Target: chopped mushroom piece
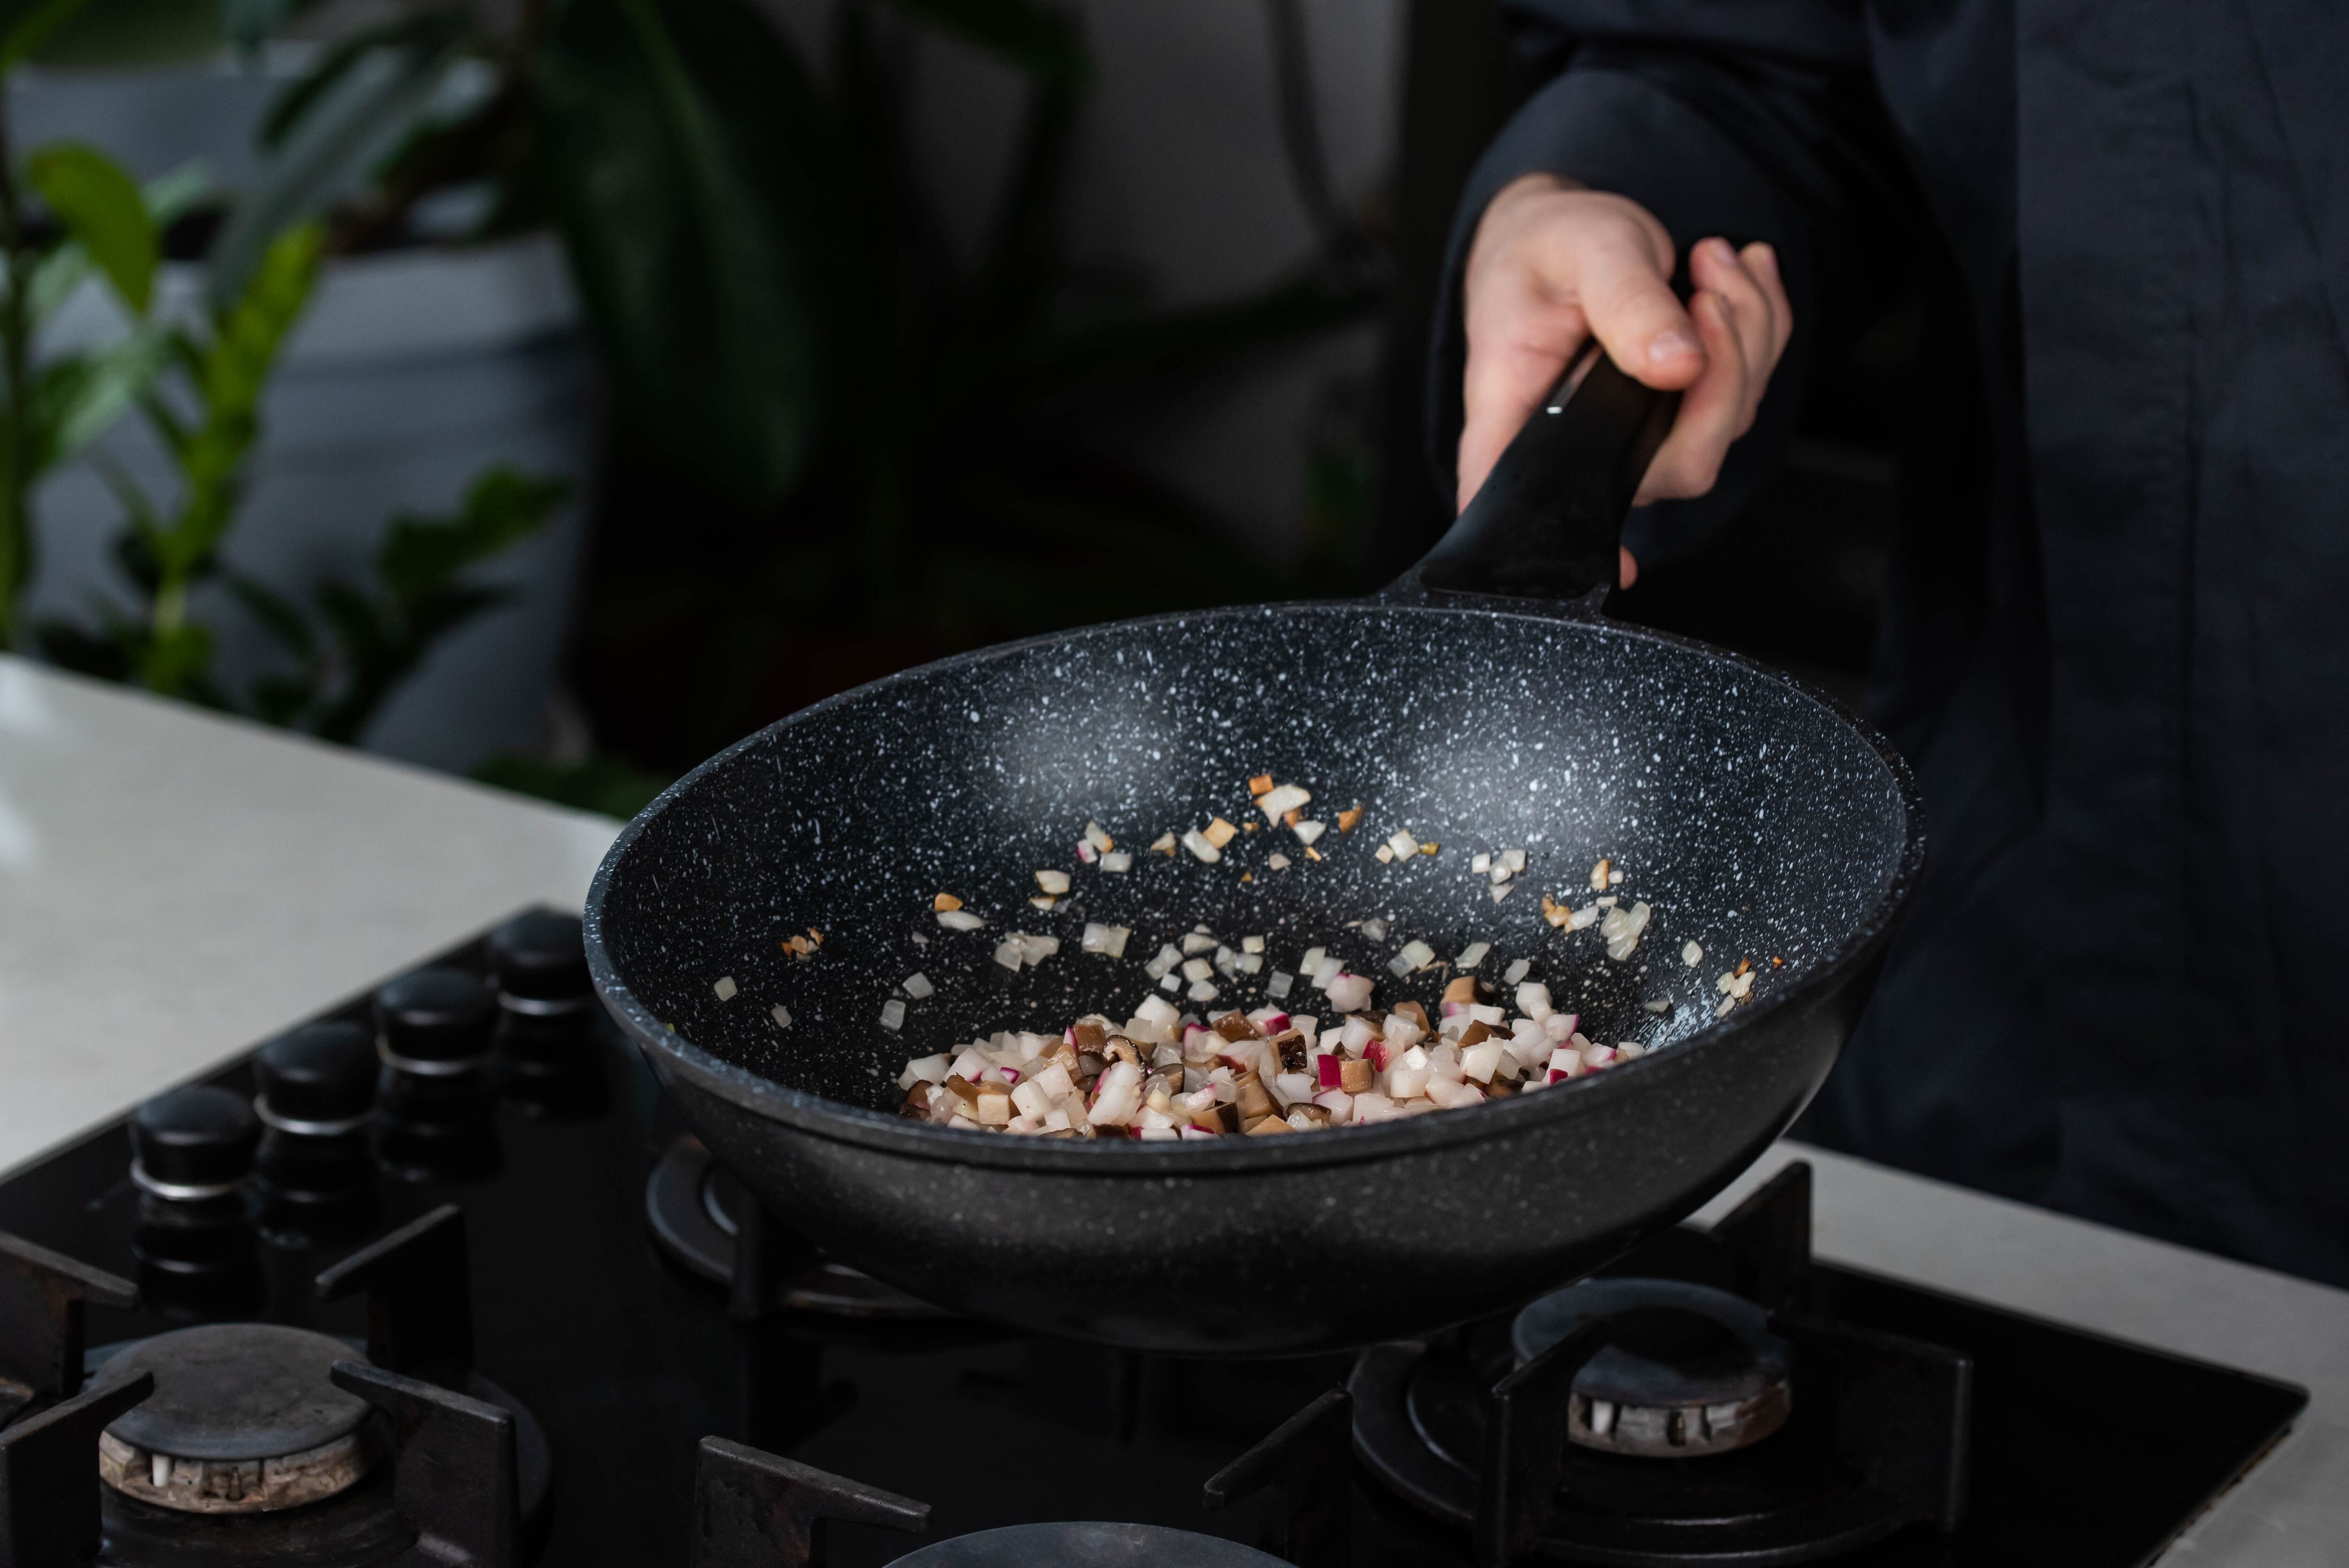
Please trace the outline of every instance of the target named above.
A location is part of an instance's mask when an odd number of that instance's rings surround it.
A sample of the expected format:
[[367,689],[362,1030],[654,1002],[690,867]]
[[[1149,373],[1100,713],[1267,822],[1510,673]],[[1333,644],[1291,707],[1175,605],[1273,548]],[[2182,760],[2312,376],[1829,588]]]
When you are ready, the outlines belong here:
[[1589,886],[1595,892],[1605,892],[1609,886],[1610,861],[1602,857],[1594,866],[1589,880]]
[[1340,833],[1350,833],[1360,824],[1364,813],[1364,808],[1359,802],[1351,808],[1340,810],[1338,814],[1338,826]]
[[940,912],[955,911],[962,908],[964,903],[957,897],[948,892],[941,892],[935,896],[933,904],[934,910]]
[[1266,773],[1252,777],[1248,781],[1247,786],[1248,791],[1252,798],[1260,798],[1272,790],[1274,787],[1273,777]]
[[1176,835],[1170,831],[1163,834],[1147,847],[1153,851],[1173,856],[1177,847]]
[[1084,831],[1084,841],[1097,852],[1105,853],[1114,849],[1114,841],[1101,827],[1098,822],[1088,820]]
[[1219,816],[1213,819],[1200,835],[1216,849],[1221,850],[1239,831],[1233,824]]

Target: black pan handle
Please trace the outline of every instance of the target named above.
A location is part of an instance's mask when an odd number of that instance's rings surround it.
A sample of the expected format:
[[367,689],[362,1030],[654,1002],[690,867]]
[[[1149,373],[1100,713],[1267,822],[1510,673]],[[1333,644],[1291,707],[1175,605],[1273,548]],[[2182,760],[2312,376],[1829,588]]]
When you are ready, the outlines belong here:
[[1510,443],[1471,502],[1431,552],[1388,592],[1391,596],[1434,592],[1561,601],[1599,596],[1616,583],[1622,526],[1644,474],[1668,432],[1680,405],[1680,394],[1651,389],[1619,369],[1593,337]]

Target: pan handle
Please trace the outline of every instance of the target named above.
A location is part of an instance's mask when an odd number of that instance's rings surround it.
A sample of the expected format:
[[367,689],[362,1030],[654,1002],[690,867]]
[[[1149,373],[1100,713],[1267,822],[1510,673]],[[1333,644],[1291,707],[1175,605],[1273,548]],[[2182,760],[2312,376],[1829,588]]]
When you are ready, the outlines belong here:
[[1593,337],[1510,443],[1471,502],[1431,552],[1385,593],[1392,599],[1465,594],[1582,603],[1592,614],[1617,579],[1621,529],[1638,487],[1676,415],[1681,394],[1650,388],[1617,367]]

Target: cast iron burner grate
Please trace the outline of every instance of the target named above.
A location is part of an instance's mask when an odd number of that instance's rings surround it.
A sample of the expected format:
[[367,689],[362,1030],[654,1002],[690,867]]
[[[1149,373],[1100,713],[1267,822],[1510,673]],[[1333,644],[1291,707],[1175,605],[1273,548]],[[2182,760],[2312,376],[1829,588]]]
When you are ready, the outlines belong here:
[[0,1563],[11,1568],[55,1568],[95,1562],[101,1568],[359,1568],[376,1564],[512,1568],[544,1523],[552,1469],[544,1433],[525,1406],[473,1371],[464,1223],[460,1210],[447,1204],[349,1256],[316,1278],[321,1299],[366,1292],[370,1328],[366,1348],[308,1330],[267,1324],[208,1324],[81,1353],[83,1302],[132,1305],[134,1286],[12,1237],[0,1236],[0,1362],[33,1375],[10,1377],[22,1414],[0,1430]]
[[[833,1261],[773,1220],[733,1175],[716,1162],[698,1139],[687,1135],[673,1141],[656,1163],[646,1183],[646,1216],[662,1253],[699,1278],[728,1287],[736,1316],[753,1319],[771,1307],[852,1318],[888,1321],[935,1320],[953,1315],[898,1291],[850,1266]],[[754,1258],[753,1273],[744,1277],[737,1265],[746,1251]],[[744,1227],[752,1233],[746,1249]]]
[[[1264,1551],[1213,1535],[1155,1525],[1092,1521],[1029,1523],[977,1531],[920,1548],[894,1561],[891,1568],[1340,1568],[1348,1561],[1350,1397],[1335,1388],[1322,1395],[1206,1482],[1202,1504],[1213,1511],[1268,1489],[1280,1498],[1266,1522]],[[700,1443],[694,1510],[693,1568],[808,1568],[823,1560],[824,1525],[836,1520],[916,1532],[927,1528],[929,1505],[724,1439],[709,1436]]]
[[1952,1532],[1965,1512],[1972,1367],[1955,1351],[1807,1313],[1809,1167],[1792,1165],[1714,1230],[1744,1295],[1676,1281],[1600,1279],[1567,1288],[1527,1307],[1502,1336],[1490,1325],[1438,1341],[1381,1346],[1362,1355],[1351,1377],[1357,1451],[1392,1490],[1431,1515],[1473,1528],[1479,1561],[1498,1564],[1527,1551],[1560,1560],[1640,1568],[1694,1563],[1785,1565],[1844,1554],[1917,1523]]

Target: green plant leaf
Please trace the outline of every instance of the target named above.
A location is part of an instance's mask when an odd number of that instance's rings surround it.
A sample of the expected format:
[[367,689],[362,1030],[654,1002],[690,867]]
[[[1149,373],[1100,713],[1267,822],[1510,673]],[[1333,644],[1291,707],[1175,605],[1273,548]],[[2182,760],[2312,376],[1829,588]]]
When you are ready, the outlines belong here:
[[54,33],[82,9],[89,0],[43,0],[12,22],[0,36],[0,73],[5,73],[35,53]]
[[[68,237],[37,260],[27,292],[32,318],[36,325],[47,322],[94,269],[90,255],[78,241]],[[150,182],[141,191],[150,221],[159,236],[212,191],[212,176],[199,159]],[[0,274],[0,294],[5,294],[5,274]]]
[[453,33],[439,28],[427,44],[363,53],[321,104],[307,113],[232,210],[212,250],[210,292],[216,311],[239,299],[272,242],[287,229],[322,212],[362,182],[371,163],[388,150],[424,109],[453,53]]
[[562,480],[528,477],[499,465],[482,473],[470,489],[460,516],[447,521],[398,516],[388,526],[377,555],[377,573],[394,595],[405,601],[452,582],[468,567],[494,556],[541,530],[571,492],[571,485]]
[[28,160],[26,177],[67,230],[107,276],[134,315],[144,316],[150,304],[160,254],[160,234],[141,190],[120,167],[98,150],[78,142],[41,147]]
[[548,182],[576,281],[632,419],[715,490],[757,506],[780,499],[797,480],[814,431],[818,353],[808,304],[816,260],[814,171],[824,152],[815,90],[800,58],[770,19],[740,0],[571,0],[541,49],[533,78]]
[[167,335],[144,325],[114,345],[85,355],[54,360],[38,372],[26,407],[33,436],[32,470],[36,475],[72,457],[129,410],[147,392],[170,359]]

